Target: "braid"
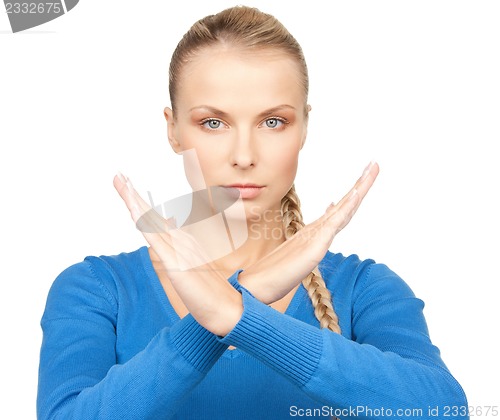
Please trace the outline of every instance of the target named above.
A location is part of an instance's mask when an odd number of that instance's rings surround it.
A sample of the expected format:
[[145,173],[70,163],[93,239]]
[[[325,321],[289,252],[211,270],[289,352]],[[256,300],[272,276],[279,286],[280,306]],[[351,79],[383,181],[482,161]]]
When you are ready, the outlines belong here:
[[[333,307],[332,297],[319,271],[318,267],[315,267],[302,283],[308,293],[313,305],[316,318],[319,320],[321,328],[326,328],[340,334],[340,328],[337,316]],[[292,186],[281,202],[281,210],[286,239],[290,238],[299,230],[304,227],[303,219],[300,207],[300,201],[295,190],[295,185]]]

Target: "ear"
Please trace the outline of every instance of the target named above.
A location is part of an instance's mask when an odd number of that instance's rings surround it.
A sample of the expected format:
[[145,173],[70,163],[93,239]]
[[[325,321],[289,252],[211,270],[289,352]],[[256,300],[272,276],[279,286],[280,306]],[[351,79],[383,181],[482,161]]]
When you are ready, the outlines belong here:
[[306,109],[306,114],[305,118],[304,125],[303,135],[301,143],[300,150],[302,149],[305,143],[307,135],[307,131],[309,118],[309,113],[312,109],[311,105],[307,104]]
[[175,120],[173,114],[172,108],[165,107],[164,112],[164,116],[167,122],[167,133],[169,142],[171,146],[175,153],[179,154],[182,150],[181,146],[176,137],[176,131]]

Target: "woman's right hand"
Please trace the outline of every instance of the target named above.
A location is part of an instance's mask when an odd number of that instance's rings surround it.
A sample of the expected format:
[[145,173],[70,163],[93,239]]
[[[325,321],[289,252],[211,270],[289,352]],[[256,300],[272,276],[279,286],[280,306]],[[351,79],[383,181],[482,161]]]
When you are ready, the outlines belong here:
[[165,219],[153,210],[141,197],[132,185],[129,179],[120,174],[113,179],[113,184],[127,207],[134,222],[160,261],[160,270],[165,271],[174,288],[188,310],[201,325],[215,334],[223,336],[233,328],[240,318],[243,311],[242,297],[219,271],[214,268],[206,252],[193,236],[177,228],[173,219]]
[[336,205],[332,203],[321,217],[301,229],[272,252],[240,273],[239,278],[240,284],[248,290],[258,299],[264,303],[269,304],[281,299],[303,280],[320,262],[324,257],[337,233],[341,231],[350,221],[377,177],[379,170],[378,163],[370,163],[366,168],[351,190]]

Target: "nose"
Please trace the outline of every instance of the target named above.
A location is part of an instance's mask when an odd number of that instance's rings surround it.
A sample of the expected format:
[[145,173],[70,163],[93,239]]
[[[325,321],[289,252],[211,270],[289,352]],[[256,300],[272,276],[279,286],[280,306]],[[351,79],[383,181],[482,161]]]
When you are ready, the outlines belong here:
[[238,130],[232,140],[232,145],[231,149],[230,162],[233,167],[237,167],[241,169],[245,169],[253,167],[257,162],[257,154],[256,145],[250,130]]

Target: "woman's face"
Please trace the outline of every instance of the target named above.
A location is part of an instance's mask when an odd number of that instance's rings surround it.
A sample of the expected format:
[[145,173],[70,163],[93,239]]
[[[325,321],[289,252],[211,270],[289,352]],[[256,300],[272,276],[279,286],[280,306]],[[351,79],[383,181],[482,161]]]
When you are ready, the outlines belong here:
[[[168,124],[169,141],[177,153],[195,148],[206,187],[224,187],[229,195],[241,194],[248,217],[258,216],[267,211],[279,211],[281,200],[293,184],[296,173],[299,153],[306,139],[307,119],[305,112],[305,95],[297,63],[285,55],[275,51],[265,51],[258,53],[242,53],[235,50],[212,47],[203,51],[183,67],[177,90],[174,116],[169,108],[164,109]],[[186,168],[188,180],[195,191],[200,188],[199,180]]]

